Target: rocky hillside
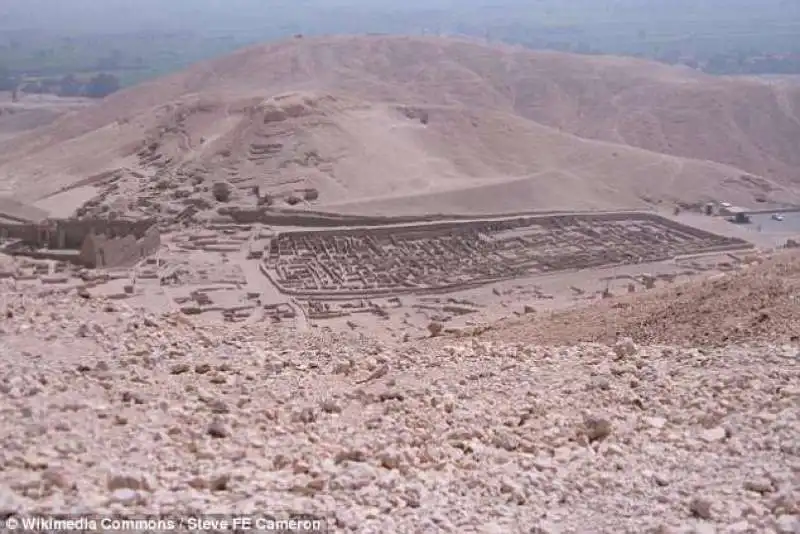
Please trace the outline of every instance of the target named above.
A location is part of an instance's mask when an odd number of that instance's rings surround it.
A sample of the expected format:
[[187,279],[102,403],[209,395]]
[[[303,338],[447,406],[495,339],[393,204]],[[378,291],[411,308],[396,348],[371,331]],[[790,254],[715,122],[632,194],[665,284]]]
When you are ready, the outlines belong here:
[[534,319],[512,320],[501,323],[486,335],[494,339],[508,341],[535,341],[539,343],[570,343],[576,341],[611,342],[620,335],[628,336],[641,343],[683,344],[690,346],[722,346],[756,340],[797,344],[800,334],[800,253],[790,250],[768,257],[753,256],[741,271],[673,286],[662,280],[660,290],[639,295],[623,295],[592,306],[544,314]]
[[336,532],[422,532],[545,533],[795,533],[800,519],[800,412],[800,367],[796,345],[763,344],[716,349],[640,346],[624,337],[610,345],[583,343],[560,346],[463,340],[433,349],[411,344],[389,345],[361,336],[302,334],[276,329],[231,326],[201,327],[182,317],[145,315],[120,304],[73,294],[25,295],[7,286],[0,321],[0,428],[0,517],[35,513],[69,512],[135,515],[158,510],[166,514],[197,514],[215,511],[305,513],[325,517]]

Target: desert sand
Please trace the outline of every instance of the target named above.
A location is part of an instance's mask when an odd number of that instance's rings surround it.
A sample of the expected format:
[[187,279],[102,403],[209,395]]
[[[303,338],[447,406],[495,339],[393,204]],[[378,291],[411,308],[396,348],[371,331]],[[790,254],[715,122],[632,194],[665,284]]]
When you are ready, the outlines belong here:
[[15,102],[10,92],[0,92],[0,141],[7,140],[30,130],[49,125],[62,115],[88,107],[94,102],[84,98],[63,98],[50,95],[26,95],[21,99]]
[[[114,197],[106,201],[114,209],[124,208],[133,195],[148,195],[165,180],[174,194],[194,196],[221,180],[242,194],[255,185],[282,200],[312,187],[319,193],[314,205],[355,213],[499,213],[537,209],[592,209],[651,207],[659,202],[701,202],[721,199],[737,204],[797,202],[800,89],[782,82],[712,77],[690,70],[640,60],[530,51],[515,47],[430,37],[360,36],[289,40],[251,48],[121,92],[88,109],[59,118],[56,122],[0,143],[0,172],[6,192],[31,203],[78,186],[109,186],[109,175],[116,177]],[[76,208],[89,197],[74,194],[54,202]]]

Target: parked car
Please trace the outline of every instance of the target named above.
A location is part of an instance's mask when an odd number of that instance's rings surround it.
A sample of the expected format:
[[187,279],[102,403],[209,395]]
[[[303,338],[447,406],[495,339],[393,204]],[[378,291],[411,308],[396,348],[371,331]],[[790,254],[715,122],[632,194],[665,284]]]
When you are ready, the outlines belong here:
[[784,216],[780,214],[773,214],[772,217],[773,220],[778,221],[782,221],[784,220]]

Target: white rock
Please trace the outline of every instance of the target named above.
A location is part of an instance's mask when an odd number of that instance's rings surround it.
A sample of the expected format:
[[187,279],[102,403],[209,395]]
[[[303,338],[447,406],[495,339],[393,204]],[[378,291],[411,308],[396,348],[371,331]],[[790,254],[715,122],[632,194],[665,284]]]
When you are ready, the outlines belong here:
[[724,534],[748,534],[753,531],[753,527],[748,521],[744,520],[727,526],[723,531]]
[[800,534],[800,515],[782,515],[775,521],[775,527],[778,533],[779,534]]
[[701,433],[700,437],[704,442],[708,443],[712,443],[721,441],[725,439],[727,434],[725,429],[721,427],[714,427],[716,428],[706,429]]
[[646,417],[645,422],[648,426],[655,429],[659,429],[663,428],[666,424],[666,419],[659,417]]
[[718,529],[712,524],[704,522],[701,522],[695,525],[694,525],[691,531],[694,534],[716,534]]
[[140,494],[136,491],[131,489],[125,488],[120,488],[122,489],[117,489],[112,492],[111,497],[112,502],[114,502],[129,506],[138,503],[140,500]]
[[10,488],[4,485],[0,485],[0,517],[4,517],[18,513],[24,509],[24,500]]

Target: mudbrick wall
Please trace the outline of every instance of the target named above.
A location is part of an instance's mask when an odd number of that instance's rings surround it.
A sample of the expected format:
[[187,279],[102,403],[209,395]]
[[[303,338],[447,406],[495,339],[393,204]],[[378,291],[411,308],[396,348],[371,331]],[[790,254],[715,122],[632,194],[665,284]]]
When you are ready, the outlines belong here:
[[[133,236],[136,240],[144,237],[149,228],[153,226],[153,222],[149,220],[139,220],[135,221],[123,220],[88,219],[86,220],[69,220],[57,221],[55,236],[51,236],[50,248],[82,248],[86,237],[93,234],[105,236],[110,239],[118,238],[126,236]],[[63,243],[58,241],[63,238]]]
[[31,223],[10,223],[8,224],[0,224],[0,238],[5,239],[9,239],[20,240],[26,243],[30,243],[32,244],[38,242],[40,233],[38,225]]
[[[325,227],[374,226],[421,223],[440,221],[461,221],[477,219],[473,215],[443,214],[435,214],[424,216],[376,216],[352,215],[306,210],[274,208],[235,208],[225,207],[218,210],[219,214],[229,217],[239,224],[261,223],[266,225],[283,226]],[[490,215],[482,215],[479,219],[535,215],[539,216],[552,215],[562,212],[531,212]]]
[[99,219],[73,220],[48,220],[41,223],[0,224],[0,238],[7,238],[21,241],[13,249],[14,254],[41,254],[45,251],[72,250],[81,252],[74,259],[80,263],[89,267],[112,267],[129,265],[154,252],[160,247],[160,234],[152,220],[107,220]]
[[85,239],[81,249],[81,261],[84,265],[97,268],[131,266],[142,258],[150,255],[156,252],[160,246],[160,233],[156,227],[150,227],[139,237],[132,233],[119,237],[111,237],[107,235],[95,234],[89,234]]
[[[648,222],[675,231],[691,235],[699,239],[711,239],[718,236],[710,232],[687,225],[682,224],[655,213],[630,211],[632,212],[578,213],[566,213],[550,215],[540,214],[525,214],[519,219],[526,219],[535,224],[546,227],[556,227],[561,224],[570,224],[575,220],[596,223],[623,221],[631,221]],[[360,227],[345,229],[341,228],[328,230],[292,231],[292,235],[298,237],[309,237],[327,233],[334,235],[359,237],[369,235],[377,237],[402,233],[407,235],[411,231],[420,238],[426,234],[435,235],[443,231],[456,230],[472,227],[479,228],[489,219],[484,217],[463,222],[451,221],[426,224],[422,226],[404,227],[393,227],[389,226],[382,228],[378,225],[385,225],[387,220],[394,224],[405,224],[407,220],[385,218],[376,224],[377,219],[361,218],[361,224],[366,227],[373,224],[377,227],[367,228]],[[736,238],[731,239],[740,246],[747,245],[746,241]]]
[[576,217],[583,220],[597,222],[635,219],[656,221],[661,224],[676,229],[681,228],[683,232],[709,234],[703,231],[691,228],[666,218],[652,211],[640,211],[622,210],[602,212],[591,212],[539,211],[493,214],[484,214],[480,216],[452,214],[433,214],[425,216],[372,216],[340,214],[319,211],[275,208],[255,208],[225,207],[218,210],[219,214],[229,217],[239,224],[248,224],[259,223],[276,226],[321,227],[336,227],[339,234],[342,227],[374,227],[388,225],[441,222],[439,228],[458,222],[473,221],[479,222],[490,219],[526,218],[530,217],[540,219],[546,224],[546,221],[563,221]]
[[351,216],[308,211],[304,212],[297,211],[289,212],[261,208],[257,209],[228,208],[218,211],[220,215],[228,216],[239,224],[246,224],[259,223],[267,225],[285,226],[328,227],[351,226],[369,226],[401,223],[406,222],[410,223],[428,220],[427,218],[413,217],[375,217]]
[[27,245],[37,248],[64,249],[80,249],[86,237],[92,233],[106,236],[113,238],[128,235],[133,235],[140,240],[154,223],[150,220],[114,220],[94,219],[78,220],[66,219],[62,220],[51,219],[38,223],[0,224],[0,237],[23,240]]

